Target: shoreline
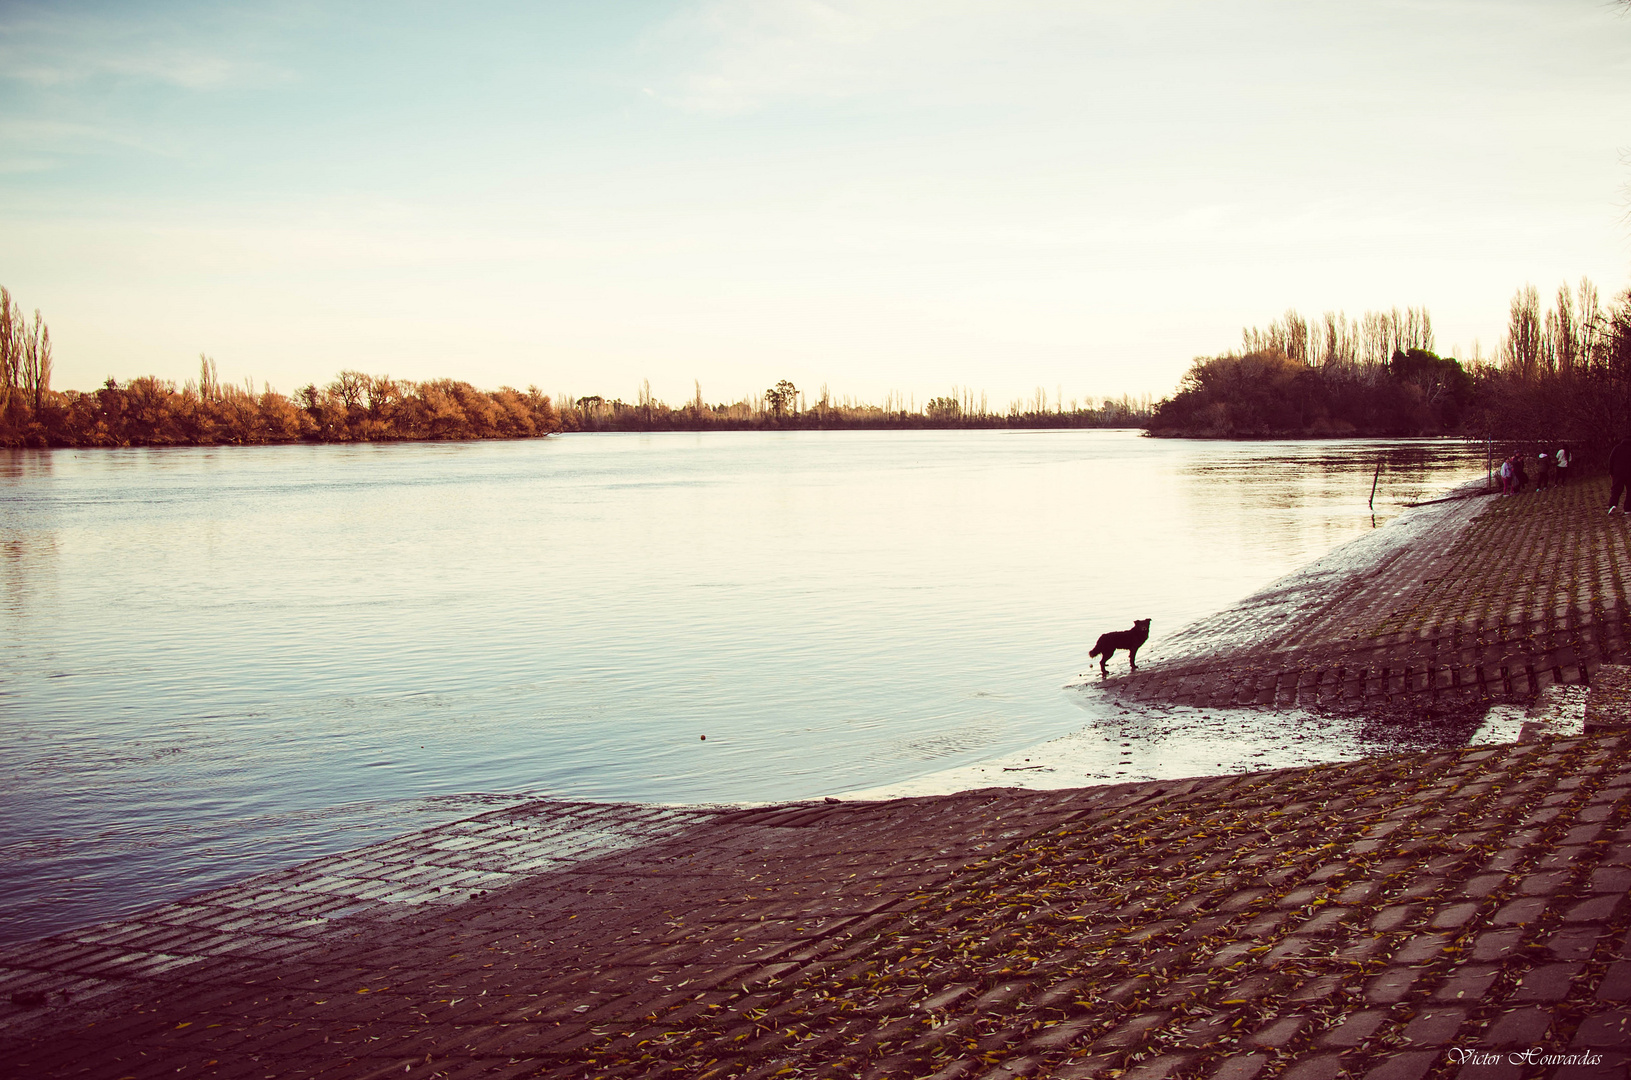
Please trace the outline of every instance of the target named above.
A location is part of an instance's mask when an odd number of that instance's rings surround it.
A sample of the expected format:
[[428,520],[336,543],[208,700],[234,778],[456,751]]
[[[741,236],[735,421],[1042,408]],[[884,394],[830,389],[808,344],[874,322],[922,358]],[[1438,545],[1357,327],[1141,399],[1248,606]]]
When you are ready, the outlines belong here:
[[0,1074],[35,1077],[264,1076],[384,1077],[802,1077],[1102,1080],[1275,1075],[1307,1062],[1316,1076],[1423,1076],[1448,1046],[1583,1051],[1623,1070],[1625,1001],[1631,994],[1631,737],[1619,733],[1211,778],[1034,792],[994,789],[920,799],[661,813],[650,807],[544,803],[508,809],[0,953]]
[[[216,451],[76,453],[19,481],[46,496],[30,527],[59,528],[46,509],[60,494],[107,496],[82,523],[97,544],[123,550],[146,497],[179,498],[138,556],[99,568],[88,543],[26,547],[35,615],[46,615],[61,656],[25,648],[15,707],[74,734],[63,753],[46,750],[26,723],[14,740],[25,793],[42,811],[19,825],[11,937],[64,930],[243,876],[242,855],[268,870],[447,818],[401,819],[404,797],[426,791],[696,803],[818,797],[998,754],[1077,729],[1085,719],[1058,687],[1080,670],[1088,613],[1153,603],[1157,632],[1171,631],[1360,530],[1373,459],[1387,461],[1378,500],[1392,507],[1465,477],[1469,451],[1453,445],[1159,446],[1128,432],[996,434],[746,436],[758,449],[706,434],[560,443],[314,448],[242,456]],[[287,587],[250,582],[225,586],[233,604],[195,610],[191,589],[155,589],[153,617],[208,670],[242,662],[242,688],[192,696],[189,682],[106,659],[142,655],[149,636],[131,621],[98,619],[86,584],[103,580],[150,588],[164,555],[203,543],[220,514],[268,526],[224,531],[211,558],[225,566],[283,559],[278,524],[323,536],[331,554]],[[1149,537],[1178,559],[1201,538],[1224,556],[1160,595],[1081,565],[1084,539]],[[112,757],[111,800],[79,801],[69,763],[97,762],[129,738],[165,740],[153,753]],[[637,523],[659,521],[699,538],[662,556],[671,572],[629,575],[649,553]],[[1113,518],[1059,496],[1081,479],[1106,482],[1133,476]],[[470,550],[466,526],[441,514],[445,481],[473,500],[464,517],[517,530],[502,544],[489,528]],[[1015,510],[938,536],[946,505],[977,495]],[[749,513],[726,537],[710,522],[725,509],[764,506],[760,492],[797,493],[787,512]],[[360,603],[357,616],[382,634],[347,637],[323,612],[335,596]],[[369,552],[389,538],[398,545],[397,590],[371,584]],[[569,551],[587,568],[554,582],[542,549]],[[789,563],[784,546],[791,524],[824,536]],[[659,486],[632,503],[619,492],[630,467]],[[722,446],[667,463],[664,438]],[[932,574],[897,574],[895,554],[921,551]],[[188,810],[214,788],[245,811]],[[307,625],[334,649],[319,652],[277,626]],[[1273,544],[1260,549],[1258,507],[1276,508]],[[101,699],[135,692],[131,707],[103,717]],[[436,564],[451,560],[464,587],[447,592]],[[1212,483],[1211,470],[1250,481],[1255,493]],[[571,498],[558,495],[542,475],[574,476]],[[203,587],[205,562],[190,560],[176,572]],[[474,741],[443,723],[466,709]],[[279,783],[281,763],[299,769],[297,784]],[[1148,581],[1158,584],[1164,560],[1148,558]],[[214,491],[256,494],[216,505]],[[461,630],[443,642],[425,626]],[[1288,457],[1294,468],[1255,465]]]
[[[948,795],[733,808],[542,802],[507,808],[256,878],[119,920],[0,950],[0,1058],[15,1075],[114,1078],[176,1072],[236,1079],[269,1075],[567,1077],[937,1077],[941,1080],[1183,1080],[1218,1077],[1449,1075],[1445,1048],[1580,1054],[1622,1072],[1631,981],[1631,734],[1624,731],[1392,753],[1355,761],[1044,791],[992,786]],[[1236,637],[1241,652],[1200,658],[1182,650],[1097,690],[1132,717],[1162,706],[1210,716],[1219,685],[1253,716],[1382,716],[1395,736],[1397,705],[1517,709],[1544,676],[1565,697],[1599,664],[1629,659],[1619,567],[1631,552],[1631,524],[1601,516],[1602,481],[1496,504],[1455,526],[1453,515],[1281,580],[1242,604],[1277,612],[1323,581],[1365,586]],[[1394,667],[1430,642],[1436,656],[1494,657],[1496,678],[1465,679],[1462,668]],[[1390,660],[1322,683],[1323,664],[1381,649]],[[1219,682],[1217,664],[1246,669],[1250,679]]]
[[[1119,783],[1242,774],[1267,768],[1302,767],[1385,753],[1388,747],[1350,742],[1351,754],[1334,756],[1305,748],[1311,730],[1352,740],[1361,722],[1305,709],[1277,710],[1186,705],[1175,701],[1133,700],[1126,693],[1143,674],[1274,648],[1317,637],[1345,614],[1343,603],[1408,553],[1450,548],[1476,517],[1488,510],[1486,482],[1480,478],[1448,489],[1440,496],[1414,504],[1372,532],[1350,540],[1220,610],[1195,621],[1159,642],[1159,651],[1148,651],[1138,674],[1118,675],[1103,683],[1091,671],[1064,688],[1084,693],[1086,717],[1080,729],[1014,751],[907,779],[834,793],[836,798],[864,800],[945,795],[994,786],[1046,790]],[[1149,738],[1152,732],[1170,732],[1176,727],[1193,727],[1198,739],[1241,739],[1253,748],[1239,756],[1253,761],[1206,772],[1204,747],[1180,746],[1176,757],[1142,762],[1143,769],[1104,771],[1101,738],[1093,737],[1096,730],[1118,731],[1116,738]],[[1483,738],[1515,737],[1523,721],[1502,715]]]
[[234,441],[159,441],[0,443],[0,451],[172,450],[187,449],[261,449],[279,447],[434,445],[537,441],[564,436],[740,433],[994,431],[1022,434],[1042,434],[1072,431],[1135,431],[1148,438],[1172,441],[1269,443],[1438,441],[1476,443],[1482,439],[1462,434],[1408,435],[1372,434],[1182,435],[1158,434],[1141,425],[1086,423],[1010,423],[1003,416],[990,423],[909,422],[905,423],[869,422],[777,425],[723,424],[713,426],[591,427],[522,434],[463,435],[442,437],[427,435],[362,438],[328,438],[303,437]]

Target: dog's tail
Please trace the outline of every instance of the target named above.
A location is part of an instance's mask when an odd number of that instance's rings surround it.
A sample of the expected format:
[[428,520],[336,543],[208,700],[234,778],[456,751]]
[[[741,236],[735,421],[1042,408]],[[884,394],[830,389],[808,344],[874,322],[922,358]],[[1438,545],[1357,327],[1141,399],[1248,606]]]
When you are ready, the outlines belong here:
[[1101,654],[1108,655],[1108,651],[1102,648],[1102,644],[1096,644],[1089,654],[1090,657],[1099,657]]

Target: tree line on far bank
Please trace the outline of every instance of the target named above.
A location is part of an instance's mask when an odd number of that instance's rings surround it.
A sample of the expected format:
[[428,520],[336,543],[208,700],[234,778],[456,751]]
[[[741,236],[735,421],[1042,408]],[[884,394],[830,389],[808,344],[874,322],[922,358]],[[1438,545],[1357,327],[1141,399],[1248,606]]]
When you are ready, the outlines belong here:
[[1039,387],[1032,398],[1013,401],[1004,409],[992,408],[985,395],[954,387],[948,395],[933,397],[920,406],[915,399],[890,393],[880,404],[833,396],[824,385],[813,399],[784,379],[760,395],[746,396],[736,402],[705,403],[699,384],[694,399],[676,408],[652,397],[648,384],[643,384],[634,404],[598,396],[580,397],[560,406],[565,431],[773,430],[1011,428],[1112,428],[1143,427],[1153,412],[1148,396],[1065,401],[1061,390],[1050,399],[1045,389]]
[[451,378],[418,382],[344,371],[325,388],[309,385],[289,397],[267,388],[221,382],[214,360],[201,356],[200,377],[179,387],[172,381],[146,375],[121,383],[110,377],[100,389],[88,392],[51,390],[52,353],[49,330],[37,310],[31,322],[7,289],[0,287],[0,447],[95,447],[288,443],[298,441],[370,441],[534,437],[561,430],[563,424],[548,395],[508,388],[487,392]]
[[1149,398],[1070,402],[1039,389],[1032,400],[1012,402],[1006,411],[991,410],[984,396],[957,390],[922,405],[892,395],[881,405],[833,397],[824,389],[813,402],[785,379],[761,394],[730,403],[707,404],[700,395],[677,409],[653,398],[646,384],[633,404],[593,395],[557,402],[536,387],[482,391],[466,382],[449,379],[413,381],[344,370],[328,386],[307,385],[288,397],[268,387],[221,382],[214,360],[201,355],[199,378],[181,384],[148,375],[122,383],[112,378],[92,392],[50,390],[51,356],[49,331],[37,311],[30,323],[6,290],[0,288],[0,446],[69,447],[252,445],[280,443],[529,438],[565,431],[738,430],[864,428],[1059,427],[1141,427],[1152,413]]
[[1516,445],[1567,444],[1587,468],[1616,441],[1631,434],[1631,291],[1604,306],[1589,280],[1572,289],[1565,285],[1546,309],[1532,285],[1517,292],[1500,349],[1488,362],[1476,353],[1468,362],[1436,354],[1431,316],[1425,308],[1307,319],[1293,311],[1264,328],[1247,328],[1240,349],[1197,359],[1174,395],[1153,406],[1147,397],[1069,401],[1039,388],[1032,397],[994,409],[983,395],[961,388],[922,403],[890,394],[881,405],[801,391],[788,380],[734,402],[706,404],[701,393],[677,408],[655,399],[644,384],[632,404],[595,395],[554,399],[535,388],[483,391],[456,379],[413,381],[346,371],[326,386],[308,385],[291,395],[220,381],[214,361],[202,356],[199,379],[181,385],[148,375],[88,392],[51,390],[52,350],[49,330],[37,310],[30,321],[6,289],[0,287],[0,446],[202,445],[538,437],[560,431],[742,430],[851,428],[1143,427],[1160,436],[1243,438],[1462,434]]
[[1266,328],[1245,329],[1241,349],[1196,360],[1175,394],[1157,405],[1148,427],[1153,435],[1236,438],[1461,434],[1508,443],[1567,443],[1586,455],[1582,465],[1631,432],[1631,291],[1605,307],[1589,280],[1559,289],[1554,304],[1544,310],[1533,285],[1518,291],[1511,304],[1509,322],[1497,354],[1488,360],[1476,354],[1468,361],[1437,355],[1430,313],[1425,309],[1368,313],[1356,321],[1336,312],[1311,321],[1292,311]]
[[212,359],[201,360],[201,377],[178,388],[173,382],[145,375],[122,384],[110,378],[102,388],[91,392],[43,390],[36,404],[6,385],[6,400],[0,407],[0,446],[85,447],[220,445],[259,445],[302,441],[335,442],[536,437],[561,430],[560,419],[547,395],[508,388],[486,393],[465,382],[447,379],[415,382],[346,371],[326,387],[307,386],[290,398],[271,389],[220,383]]
[[633,405],[592,395],[559,407],[536,387],[482,391],[466,382],[448,379],[417,382],[345,370],[325,388],[310,384],[289,397],[270,389],[220,382],[213,359],[202,357],[200,379],[180,385],[147,375],[121,384],[113,379],[93,392],[3,389],[8,392],[0,411],[0,446],[73,447],[256,445],[283,443],[534,438],[565,431],[779,430],[1031,427],[1142,427],[1150,415],[1150,402],[1127,398],[1048,408],[1041,404],[1000,413],[962,406],[955,398],[936,398],[920,409],[890,400],[885,405],[819,400],[806,408],[752,399],[714,405],[693,402],[676,409],[647,396]]

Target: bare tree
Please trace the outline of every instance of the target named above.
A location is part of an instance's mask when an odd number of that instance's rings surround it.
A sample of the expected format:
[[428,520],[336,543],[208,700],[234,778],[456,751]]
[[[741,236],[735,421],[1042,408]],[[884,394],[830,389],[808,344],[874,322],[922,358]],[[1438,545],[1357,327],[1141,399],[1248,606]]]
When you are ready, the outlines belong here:
[[1393,336],[1392,318],[1388,313],[1367,311],[1361,319],[1362,335],[1363,362],[1369,366],[1377,367],[1386,365],[1391,357]]
[[1503,365],[1523,379],[1533,378],[1540,371],[1542,331],[1537,290],[1533,285],[1527,285],[1516,293],[1511,303],[1509,327],[1502,351]]
[[1599,359],[1604,338],[1604,318],[1597,289],[1589,278],[1582,276],[1576,296],[1579,361],[1582,365],[1591,365]]
[[[49,388],[52,366],[51,345],[49,331],[39,312],[36,308],[32,325],[22,324],[20,357],[21,383],[26,398],[30,399],[36,418],[43,403],[43,395]],[[21,323],[20,312],[16,312],[16,321]]]
[[16,308],[8,290],[0,286],[0,411],[9,406],[13,392],[19,384],[21,359],[21,312]]
[[1554,369],[1567,376],[1572,373],[1579,359],[1579,330],[1574,299],[1568,284],[1564,283],[1559,287],[1555,308],[1551,318],[1549,350],[1554,361]]
[[1427,352],[1435,352],[1435,338],[1429,309],[1423,308],[1407,309],[1411,330],[1410,344],[1406,349],[1415,348]]
[[361,410],[363,397],[368,387],[370,377],[364,373],[351,370],[338,372],[336,381],[329,386],[329,392],[339,398],[348,414]]
[[201,352],[200,357],[201,367],[199,385],[199,393],[201,398],[206,401],[216,400],[220,395],[220,385],[215,361]]
[[779,420],[796,405],[798,391],[794,384],[785,379],[779,381],[775,386],[765,391],[764,397],[766,408]]

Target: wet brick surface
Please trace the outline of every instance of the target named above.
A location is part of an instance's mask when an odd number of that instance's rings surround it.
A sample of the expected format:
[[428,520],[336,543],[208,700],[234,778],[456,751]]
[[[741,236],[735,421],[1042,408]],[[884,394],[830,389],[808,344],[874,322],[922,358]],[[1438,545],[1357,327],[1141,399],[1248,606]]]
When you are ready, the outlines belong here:
[[[1625,1077],[1631,1037],[1631,732],[1607,732],[1259,774],[1050,792],[997,789],[924,799],[727,810],[554,803],[509,808],[0,953],[0,1074],[33,1077],[889,1077],[1183,1080]],[[1602,514],[1603,481],[1512,499],[1447,502],[1374,546],[1382,554],[1357,572],[1320,569],[1179,634],[1170,658],[1112,683],[1132,697],[1213,705],[1452,708],[1527,698],[1549,683],[1587,681],[1600,664],[1627,660],[1626,521]],[[1547,1059],[1598,1054],[1589,1066]]]
[[[44,993],[45,1006],[5,1004],[0,1049],[8,1076],[439,1076],[1222,1077],[1460,1076],[1452,1050],[1595,1052],[1624,1076],[1631,858],[1631,735],[1606,734],[1252,775],[1041,793],[999,789],[923,799],[724,811],[534,803],[247,883],[117,924],[49,939],[7,954],[0,997]],[[492,857],[558,859],[498,881]],[[446,867],[421,865],[412,851],[462,852]]]
[[[1140,672],[1109,680],[1133,699],[1198,706],[1321,707],[1361,711],[1391,704],[1428,712],[1497,701],[1525,702],[1547,686],[1584,684],[1601,663],[1625,664],[1631,655],[1631,607],[1624,568],[1631,564],[1631,524],[1624,515],[1606,515],[1607,479],[1599,478],[1511,498],[1477,497],[1430,509],[1437,533],[1393,551],[1355,575],[1329,574],[1298,590],[1297,575],[1178,634],[1168,645],[1169,659],[1152,658]],[[1217,642],[1250,644],[1218,650]]]

